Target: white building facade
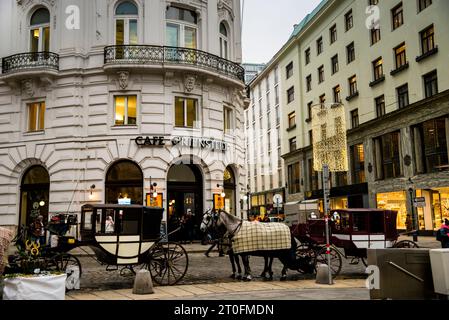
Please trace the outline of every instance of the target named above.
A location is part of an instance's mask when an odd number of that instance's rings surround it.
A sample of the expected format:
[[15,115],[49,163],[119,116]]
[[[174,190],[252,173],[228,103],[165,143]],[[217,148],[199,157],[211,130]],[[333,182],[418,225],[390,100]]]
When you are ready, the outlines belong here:
[[240,0],[184,0],[176,1],[154,0],[100,0],[94,1],[70,0],[8,0],[0,2],[0,24],[4,32],[0,35],[2,64],[0,81],[0,225],[13,227],[22,224],[29,224],[38,214],[47,218],[54,213],[79,212],[83,204],[128,202],[134,204],[165,207],[165,219],[181,216],[190,208],[199,220],[206,208],[221,207],[238,216],[244,216],[241,203],[246,192],[243,131],[245,94],[244,72],[241,66]]
[[276,214],[278,209],[273,202],[273,196],[277,194],[285,196],[285,185],[283,163],[281,156],[281,140],[282,122],[280,74],[279,68],[274,64],[270,64],[249,84],[250,104],[245,113],[246,148],[247,152],[246,156],[247,182],[249,193],[251,213],[253,215],[262,217],[271,213]]

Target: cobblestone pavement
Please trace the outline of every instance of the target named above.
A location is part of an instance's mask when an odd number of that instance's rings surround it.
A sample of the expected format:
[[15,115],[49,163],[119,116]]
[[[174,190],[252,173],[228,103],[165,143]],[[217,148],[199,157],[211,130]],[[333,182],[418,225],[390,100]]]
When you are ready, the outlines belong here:
[[[195,252],[189,252],[189,267],[186,275],[179,285],[202,284],[234,282],[237,281],[230,278],[232,271],[230,262],[228,257],[218,257],[218,253],[215,251],[210,254],[210,258],[207,258],[204,254],[208,247],[204,246],[196,245]],[[101,265],[89,256],[79,254],[78,259],[80,260],[82,267],[81,290],[87,291],[94,290],[111,290],[132,288],[134,279],[134,275],[126,270],[125,275],[120,276],[120,269],[115,271],[106,271],[106,265]],[[349,260],[343,260],[343,266],[341,275],[339,278],[343,279],[348,278],[364,278],[364,267],[362,263],[355,265],[351,265]],[[250,257],[250,264],[255,281],[262,281],[260,275],[263,270],[264,260],[259,257]],[[288,280],[314,279],[314,275],[302,275],[295,271],[288,271]],[[275,259],[273,263],[274,281],[279,281],[281,276],[282,266],[279,260]],[[202,248],[204,250],[199,252]]]
[[[230,278],[231,272],[231,265],[228,257],[218,257],[217,251],[213,251],[210,258],[205,257],[204,253],[209,247],[198,244],[186,244],[185,247],[189,254],[189,267],[186,275],[179,285],[207,284],[216,283],[228,283],[237,281]],[[127,271],[124,276],[120,276],[120,270],[112,271],[106,271],[106,266],[100,264],[80,250],[76,249],[71,253],[75,253],[80,260],[82,266],[81,291],[129,289],[133,287],[134,275]],[[351,264],[351,259],[343,259],[343,265],[341,274],[337,279],[363,279],[366,277],[364,273],[365,267],[361,262],[355,265]],[[255,282],[260,282],[264,280],[259,276],[262,271],[264,263],[263,258],[257,257],[250,257],[250,264]],[[435,241],[433,237],[419,237],[419,243],[420,247],[433,248],[439,248],[440,244]],[[314,275],[302,275],[295,271],[288,271],[288,280],[295,280],[314,279]],[[273,263],[274,281],[279,281],[281,273],[282,265],[276,258]],[[403,237],[399,240],[411,240],[411,238]]]

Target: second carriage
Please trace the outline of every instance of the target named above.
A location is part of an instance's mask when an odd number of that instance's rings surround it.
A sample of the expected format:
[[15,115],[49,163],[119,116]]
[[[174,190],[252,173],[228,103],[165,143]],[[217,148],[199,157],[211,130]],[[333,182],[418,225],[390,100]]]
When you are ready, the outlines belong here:
[[[417,244],[408,240],[399,241],[400,235],[396,226],[397,216],[397,212],[393,211],[372,209],[340,209],[336,210],[331,210],[331,215],[329,220],[331,265],[330,266],[333,275],[336,276],[342,271],[343,259],[351,259],[351,264],[357,264],[362,262],[366,267],[367,249],[401,248],[418,248]],[[292,233],[298,243],[297,254],[312,256],[316,264],[320,263],[328,265],[327,258],[325,218],[318,218],[313,214],[311,215],[304,212],[300,212],[297,219],[291,226]]]

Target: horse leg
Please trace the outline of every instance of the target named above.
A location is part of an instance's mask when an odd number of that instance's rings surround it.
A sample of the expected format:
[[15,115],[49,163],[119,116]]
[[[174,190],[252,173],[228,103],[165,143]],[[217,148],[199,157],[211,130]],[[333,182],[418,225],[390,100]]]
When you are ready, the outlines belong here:
[[237,266],[237,273],[238,271],[237,279],[240,280],[242,279],[242,269],[240,263],[239,255],[235,255],[232,251],[233,256],[234,254],[236,264]]
[[266,275],[268,271],[268,266],[269,262],[268,261],[268,257],[266,256],[264,256],[264,268],[260,276],[265,280],[266,279]]
[[283,281],[286,281],[287,279],[287,272],[288,268],[284,265],[282,271],[281,279],[279,280]]
[[245,270],[245,274],[243,278],[244,281],[250,281],[252,280],[251,271],[249,263],[249,256],[247,255],[242,255],[242,259]]
[[272,266],[274,259],[275,258],[271,256],[270,258],[269,256],[268,274],[269,272],[269,281],[272,281],[273,279],[273,275]]
[[230,252],[229,254],[229,258],[231,263],[232,269],[232,273],[231,278],[234,279],[236,278],[236,271],[235,260],[236,256],[234,256],[234,254]]

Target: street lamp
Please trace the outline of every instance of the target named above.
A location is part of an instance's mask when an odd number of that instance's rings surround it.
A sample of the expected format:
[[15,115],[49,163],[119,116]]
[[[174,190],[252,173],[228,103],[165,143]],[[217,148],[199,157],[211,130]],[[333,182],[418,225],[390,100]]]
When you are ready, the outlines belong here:
[[413,187],[413,183],[414,184],[411,178],[409,178],[409,182],[411,185],[408,191],[409,191],[410,197],[411,213],[413,229],[413,241],[416,242],[418,241],[418,221],[416,216],[416,212],[414,202],[414,197],[415,191]]
[[151,176],[150,178],[150,193],[152,193],[152,197],[155,199],[156,199],[158,195],[156,187],[157,187],[157,183],[152,183]]

